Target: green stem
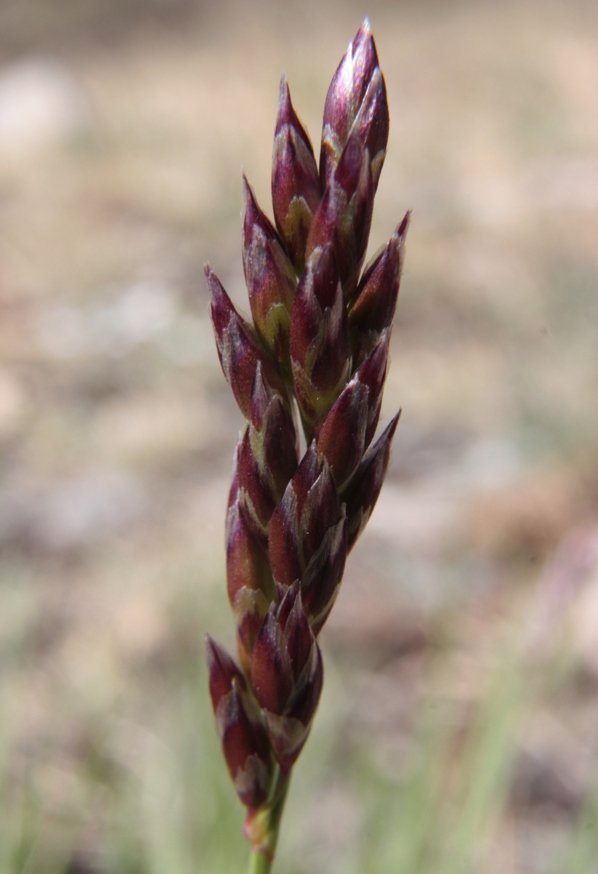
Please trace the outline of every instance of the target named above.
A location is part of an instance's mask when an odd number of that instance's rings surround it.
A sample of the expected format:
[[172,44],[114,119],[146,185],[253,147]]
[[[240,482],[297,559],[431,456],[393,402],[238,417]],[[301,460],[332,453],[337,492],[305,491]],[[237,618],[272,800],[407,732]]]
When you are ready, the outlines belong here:
[[253,844],[250,860],[249,874],[267,874],[271,871],[278,838],[279,830],[290,781],[290,774],[284,775],[278,770],[271,795],[272,802],[255,814],[250,823],[247,824],[246,832]]
[[252,851],[250,861],[249,874],[270,874],[272,862],[264,853],[257,851]]

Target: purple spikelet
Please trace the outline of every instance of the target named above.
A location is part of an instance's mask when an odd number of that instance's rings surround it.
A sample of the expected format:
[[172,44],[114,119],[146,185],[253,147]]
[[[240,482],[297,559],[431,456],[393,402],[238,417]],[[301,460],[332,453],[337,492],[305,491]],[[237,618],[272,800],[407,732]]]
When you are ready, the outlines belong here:
[[[237,311],[214,273],[206,268],[217,349],[222,368],[246,422],[236,447],[226,524],[226,559],[228,594],[235,619],[239,665],[210,638],[207,642],[210,691],[226,762],[241,802],[247,807],[246,834],[257,852],[272,858],[289,774],[309,734],[322,688],[323,666],[317,638],[338,595],[347,556],[369,519],[383,484],[398,414],[375,441],[388,362],[389,343],[403,263],[408,213],[380,253],[363,269],[371,224],[374,198],[386,152],[389,122],[386,89],[367,18],[334,73],[325,102],[319,167],[307,133],[292,104],[287,79],[281,81],[273,148],[272,183],[273,222],[262,210],[244,176],[243,264],[252,318],[248,323]],[[308,447],[301,458],[299,427]]]

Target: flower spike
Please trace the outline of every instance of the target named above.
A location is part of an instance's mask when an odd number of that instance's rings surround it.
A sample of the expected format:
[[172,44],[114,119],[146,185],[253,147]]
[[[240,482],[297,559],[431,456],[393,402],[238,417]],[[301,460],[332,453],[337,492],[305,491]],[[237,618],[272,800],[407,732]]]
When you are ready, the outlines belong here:
[[259,207],[255,193],[243,176],[243,265],[252,318],[247,322],[237,311],[216,275],[206,267],[218,357],[246,423],[236,445],[226,521],[226,570],[228,595],[235,622],[238,663],[208,637],[207,646],[210,692],[225,761],[241,802],[247,807],[245,833],[252,845],[252,871],[270,871],[290,774],[311,730],[323,683],[323,663],[318,638],[338,596],[347,556],[369,519],[379,495],[388,465],[398,414],[375,440],[388,364],[391,329],[398,296],[409,212],[381,251],[363,268],[371,226],[374,197],[386,152],[389,128],[386,89],[367,18],[343,57],[329,87],[325,102],[319,168],[307,133],[293,106],[286,78],[281,80],[274,140],[271,183],[273,222]]

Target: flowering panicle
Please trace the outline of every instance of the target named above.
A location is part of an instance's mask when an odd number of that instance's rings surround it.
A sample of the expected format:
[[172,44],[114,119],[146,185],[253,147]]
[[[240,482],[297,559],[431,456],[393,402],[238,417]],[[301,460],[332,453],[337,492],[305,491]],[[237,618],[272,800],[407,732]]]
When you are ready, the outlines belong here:
[[[226,563],[229,600],[235,617],[239,664],[209,638],[207,644],[211,695],[225,758],[239,797],[248,810],[246,832],[257,853],[271,859],[290,771],[307,739],[321,692],[324,669],[317,639],[338,594],[346,558],[373,510],[386,473],[398,413],[374,443],[388,363],[389,339],[397,300],[409,213],[377,256],[363,269],[376,191],[386,151],[389,123],[385,84],[367,19],[350,45],[333,78],[326,97],[319,167],[309,138],[294,109],[285,77],[281,83],[273,149],[272,192],[274,223],[264,214],[244,176],[243,265],[253,323],[240,316],[214,272],[206,268],[219,361],[247,424],[237,442],[226,523]],[[301,456],[300,423],[307,448]]]

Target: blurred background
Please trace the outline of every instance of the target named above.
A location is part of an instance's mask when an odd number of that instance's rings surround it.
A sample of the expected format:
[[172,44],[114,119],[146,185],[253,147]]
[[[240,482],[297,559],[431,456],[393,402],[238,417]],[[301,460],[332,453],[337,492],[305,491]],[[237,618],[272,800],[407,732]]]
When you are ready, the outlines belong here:
[[297,874],[596,874],[598,865],[598,36],[596,6],[579,0],[300,3],[187,0],[5,0],[0,7],[0,868],[1,874],[225,874],[244,870],[248,850],[241,833],[242,814],[218,751],[203,666],[203,633],[232,645],[232,624],[225,592],[223,523],[233,449],[242,421],[217,363],[202,269],[208,259],[239,306],[247,310],[240,255],[241,166],[268,213],[270,161],[280,74],[287,73],[295,105],[318,150],[321,113],[329,80],[364,15],[369,14],[389,92],[392,131],[371,236],[372,253],[388,238],[408,207],[413,211],[382,421],[403,406],[391,468],[374,516],[348,563],[342,594],[322,637],[327,680],[314,731],[298,766],[284,824],[277,871]]

